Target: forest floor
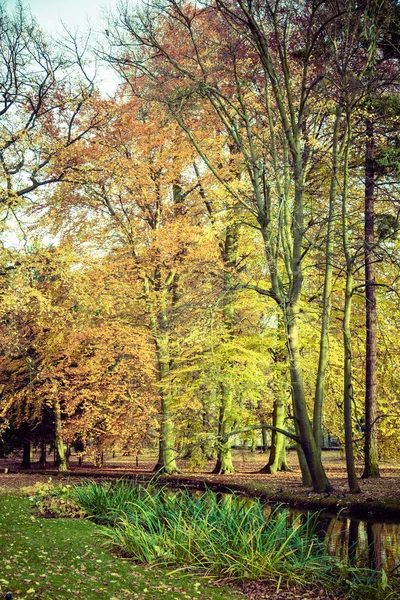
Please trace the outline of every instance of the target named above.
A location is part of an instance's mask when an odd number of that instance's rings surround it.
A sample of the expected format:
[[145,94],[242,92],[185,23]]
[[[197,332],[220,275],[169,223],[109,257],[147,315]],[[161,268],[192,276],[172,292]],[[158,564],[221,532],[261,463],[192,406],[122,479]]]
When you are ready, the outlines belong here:
[[[336,512],[340,510],[359,516],[387,519],[400,519],[400,464],[394,461],[380,463],[381,475],[380,479],[360,480],[361,493],[356,495],[349,494],[348,489],[344,456],[338,451],[327,451],[323,453],[323,462],[334,490],[330,495],[313,493],[310,489],[302,488],[301,476],[295,452],[288,452],[288,460],[291,471],[271,475],[258,473],[267,461],[267,455],[256,452],[234,450],[233,454],[236,473],[227,475],[212,475],[214,462],[210,461],[195,471],[187,460],[177,461],[182,474],[177,475],[163,476],[159,482],[163,484],[201,488],[208,487],[217,491],[234,491],[276,502],[282,502],[292,506],[314,509],[328,508]],[[134,457],[106,456],[104,466],[98,470],[88,460],[82,467],[78,466],[75,457],[71,459],[69,477],[111,478],[127,476],[148,480],[154,477],[153,469],[156,462],[156,455],[153,451],[139,455],[138,466]],[[42,481],[51,476],[56,476],[58,471],[49,465],[45,471],[40,471],[34,462],[30,471],[22,471],[20,456],[8,459],[0,459],[0,468],[9,468],[9,474],[0,474],[0,488],[11,490],[15,487],[20,488],[23,480],[29,485],[37,481]],[[362,463],[356,465],[360,477],[362,473]]]

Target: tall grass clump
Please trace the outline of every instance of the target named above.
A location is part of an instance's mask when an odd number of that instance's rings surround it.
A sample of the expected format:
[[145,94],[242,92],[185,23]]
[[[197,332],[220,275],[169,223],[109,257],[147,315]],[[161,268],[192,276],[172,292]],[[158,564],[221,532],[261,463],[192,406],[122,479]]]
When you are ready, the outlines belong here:
[[[219,496],[209,491],[197,496],[185,491],[171,493],[167,490],[141,486],[128,482],[122,481],[111,484],[88,483],[74,489],[75,500],[87,514],[99,522],[113,526],[104,531],[111,544],[140,562],[191,567],[209,574],[234,580],[284,580],[289,583],[303,586],[313,584],[326,589],[336,589],[343,584],[355,599],[358,595],[357,589],[363,590],[362,597],[367,598],[371,585],[377,591],[377,578],[375,574],[340,563],[326,552],[323,541],[319,540],[315,532],[317,516],[300,515],[294,518],[290,512],[282,507],[276,507],[268,517],[261,502],[256,500],[251,502],[231,496]],[[382,595],[370,595],[371,598],[389,598],[382,591]]]

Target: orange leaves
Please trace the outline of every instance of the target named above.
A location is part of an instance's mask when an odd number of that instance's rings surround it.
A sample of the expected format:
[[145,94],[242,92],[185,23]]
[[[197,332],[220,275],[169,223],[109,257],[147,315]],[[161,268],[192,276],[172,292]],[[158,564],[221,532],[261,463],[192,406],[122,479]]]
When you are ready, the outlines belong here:
[[5,290],[0,333],[6,353],[1,357],[1,383],[3,395],[2,417],[13,415],[20,422],[29,420],[34,424],[41,419],[44,406],[52,407],[55,398],[59,400],[64,418],[64,435],[70,440],[78,433],[82,437],[98,436],[100,431],[110,439],[131,437],[136,430],[142,432],[154,424],[157,396],[153,386],[154,368],[148,343],[142,329],[132,327],[121,319],[121,314],[107,306],[107,288],[93,288],[90,270],[79,265],[73,255],[60,247],[52,252],[45,250],[20,258],[20,264],[10,273],[8,289]]

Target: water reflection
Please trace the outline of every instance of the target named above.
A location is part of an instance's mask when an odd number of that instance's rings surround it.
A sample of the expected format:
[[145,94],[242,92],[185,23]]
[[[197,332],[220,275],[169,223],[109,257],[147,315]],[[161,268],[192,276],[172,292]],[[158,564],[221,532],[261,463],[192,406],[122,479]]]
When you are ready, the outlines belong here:
[[[383,569],[387,571],[400,571],[400,523],[392,523],[365,521],[355,518],[347,518],[342,515],[332,515],[325,511],[315,513],[289,509],[280,505],[274,506],[265,504],[263,510],[266,520],[270,517],[272,512],[276,510],[284,510],[288,512],[288,524],[292,524],[297,518],[303,523],[309,518],[310,514],[314,514],[315,533],[319,540],[325,544],[328,552],[344,561],[348,560],[351,565],[371,568],[375,570]],[[218,492],[216,496],[219,505],[228,502],[239,502],[245,506],[252,506],[254,499]],[[194,496],[204,492],[193,492]],[[176,494],[176,490],[168,493]]]
[[352,565],[363,566],[378,570],[383,568],[387,571],[396,569],[400,562],[400,524],[367,522],[352,518],[343,519],[338,517],[332,519],[327,534],[327,548],[330,553],[339,557],[343,560],[347,557]]
[[[368,567],[376,570],[383,569],[387,571],[400,569],[400,523],[390,523],[365,521],[355,518],[349,518],[342,515],[331,515],[325,511],[315,513],[315,532],[320,542],[325,542],[328,552],[344,561],[348,560],[352,566]],[[288,511],[288,522],[292,523],[299,517],[305,521],[311,513],[284,508]],[[284,510],[280,507],[272,507],[266,504],[264,508],[265,517],[268,518],[274,509]],[[250,505],[254,500],[242,497],[239,501],[245,505]],[[232,495],[218,493],[219,502],[224,502],[223,498]]]

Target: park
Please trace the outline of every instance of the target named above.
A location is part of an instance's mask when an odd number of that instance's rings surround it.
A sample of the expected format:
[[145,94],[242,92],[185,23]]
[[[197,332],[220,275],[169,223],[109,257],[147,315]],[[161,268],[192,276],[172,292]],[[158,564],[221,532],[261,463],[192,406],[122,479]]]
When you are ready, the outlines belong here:
[[400,595],[400,400],[400,203],[400,6],[396,0],[146,0],[101,7],[96,0],[71,0],[69,7],[46,0],[4,1],[0,5],[0,484],[1,521],[0,594],[17,599],[122,598],[276,599],[395,600]]

